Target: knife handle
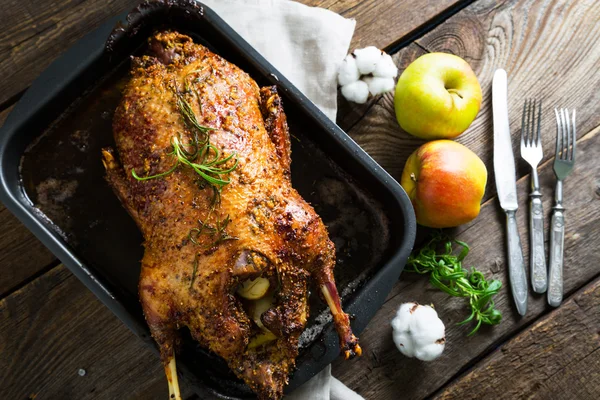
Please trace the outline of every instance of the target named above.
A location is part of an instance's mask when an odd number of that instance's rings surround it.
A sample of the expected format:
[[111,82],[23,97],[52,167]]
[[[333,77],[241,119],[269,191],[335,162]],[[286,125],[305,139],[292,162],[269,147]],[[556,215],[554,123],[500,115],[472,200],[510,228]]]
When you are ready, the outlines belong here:
[[540,191],[534,189],[530,196],[530,257],[532,286],[535,293],[545,293],[547,289],[547,283],[548,273],[546,263],[544,243],[543,209]]
[[517,310],[520,315],[525,315],[527,308],[527,284],[525,268],[521,244],[517,226],[516,215],[516,210],[506,210],[507,220],[508,257],[509,278],[514,300]]
[[553,214],[551,220],[550,245],[550,271],[548,293],[548,302],[552,307],[557,307],[561,304],[563,296],[563,263],[564,241],[564,208],[559,204],[553,208]]

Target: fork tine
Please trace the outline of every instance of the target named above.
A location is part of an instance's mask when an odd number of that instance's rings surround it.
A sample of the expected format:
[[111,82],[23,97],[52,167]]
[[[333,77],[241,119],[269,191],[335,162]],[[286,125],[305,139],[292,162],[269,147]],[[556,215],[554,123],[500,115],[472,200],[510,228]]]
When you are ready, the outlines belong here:
[[537,133],[535,141],[535,145],[539,147],[540,145],[541,147],[541,125],[542,105],[542,101],[540,100],[539,102],[537,128]]
[[572,121],[572,140],[571,157],[571,161],[575,162],[575,154],[577,138],[576,133],[576,124],[575,120],[576,116],[576,111],[574,108],[573,112]]
[[562,159],[567,160],[569,159],[569,152],[571,137],[571,132],[570,119],[568,109],[563,109],[563,123],[564,127],[563,132],[564,133],[563,140],[563,152]]
[[529,144],[531,147],[534,143],[535,133],[535,126],[536,104],[536,99],[533,99],[530,103],[531,120],[530,121],[529,126],[530,126],[529,130],[529,134],[528,138]]
[[555,155],[555,159],[559,159],[560,155],[560,150],[562,145],[561,141],[562,135],[562,130],[561,121],[559,113],[559,112],[555,107],[556,121],[557,125],[556,144]]
[[530,138],[529,138],[531,146],[535,145],[535,141],[536,129],[535,130],[536,124],[536,107],[538,103],[537,99],[533,99],[532,110],[532,117],[530,134]]

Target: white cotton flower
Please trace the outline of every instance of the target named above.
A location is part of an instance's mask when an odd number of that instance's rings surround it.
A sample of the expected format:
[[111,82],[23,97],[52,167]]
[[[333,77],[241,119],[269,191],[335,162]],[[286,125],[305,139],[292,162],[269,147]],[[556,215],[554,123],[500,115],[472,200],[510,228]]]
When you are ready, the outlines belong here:
[[380,58],[377,63],[372,75],[376,77],[389,78],[396,78],[398,74],[398,69],[390,55],[384,52],[383,51]]
[[356,81],[360,80],[360,73],[356,64],[355,58],[352,54],[348,54],[345,58],[340,66],[338,73],[338,85],[343,86]]
[[347,55],[341,64],[339,68],[337,77],[338,83],[342,88],[342,94],[347,100],[362,104],[366,102],[370,94],[374,96],[394,90],[395,83],[394,79],[398,74],[398,70],[391,56],[373,46],[355,50],[352,54]]
[[359,72],[363,75],[371,74],[375,70],[376,66],[380,59],[383,52],[375,47],[374,46],[370,46],[362,49],[358,49],[353,52]]
[[342,86],[341,90],[342,94],[347,100],[352,101],[359,104],[364,104],[367,100],[369,93],[369,89],[367,83],[361,80],[359,80]]
[[422,306],[415,302],[401,304],[396,316],[391,323],[393,330],[393,339],[398,349],[407,357],[413,357],[425,361],[430,361],[439,357],[443,352],[445,345],[445,327],[442,321],[438,317],[437,313],[431,306]]
[[393,78],[383,77],[365,77],[361,79],[367,83],[369,90],[370,94],[374,96],[388,92],[394,89],[395,82]]

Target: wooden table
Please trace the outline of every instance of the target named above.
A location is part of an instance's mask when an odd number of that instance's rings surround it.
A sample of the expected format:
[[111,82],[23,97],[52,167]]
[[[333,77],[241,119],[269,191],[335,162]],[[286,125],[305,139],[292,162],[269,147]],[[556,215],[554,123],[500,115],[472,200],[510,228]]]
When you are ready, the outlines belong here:
[[[542,98],[546,110],[543,121],[544,155],[540,173],[546,215],[551,208],[554,179],[552,168],[554,121],[551,111],[554,107],[577,108],[578,126],[577,165],[565,184],[567,216],[564,304],[556,310],[548,307],[544,296],[530,294],[528,315],[521,319],[514,310],[507,285],[503,215],[499,207],[491,173],[481,213],[475,221],[453,231],[473,248],[466,261],[506,284],[496,301],[505,318],[499,326],[484,329],[474,337],[466,338],[470,327],[454,325],[465,315],[464,303],[432,289],[424,277],[405,274],[361,337],[364,357],[350,362],[335,361],[333,371],[336,376],[367,399],[478,398],[600,399],[600,228],[600,2],[589,0],[438,1],[398,0],[304,0],[308,4],[327,8],[358,21],[353,46],[375,45],[392,53],[401,70],[422,53],[437,51],[451,52],[467,59],[480,79],[485,98],[477,120],[458,140],[477,153],[492,173],[491,79],[495,68],[504,67],[509,74],[510,116],[515,151],[520,131],[521,106],[526,97]],[[158,359],[2,206],[0,210],[0,398],[74,399],[95,398],[167,399],[166,382]],[[74,0],[46,1],[22,0],[3,2],[0,19],[0,124],[35,77],[55,58],[77,40],[110,17],[134,6],[135,0]],[[337,123],[398,180],[406,157],[422,142],[401,131],[395,120],[391,93],[357,107],[341,101]],[[413,300],[434,304],[448,327],[446,353],[436,362],[424,363],[403,357],[393,346],[389,322],[400,303]],[[520,160],[517,169],[521,208],[519,219],[522,236],[526,238],[528,167]],[[197,397],[183,384],[185,398]]]

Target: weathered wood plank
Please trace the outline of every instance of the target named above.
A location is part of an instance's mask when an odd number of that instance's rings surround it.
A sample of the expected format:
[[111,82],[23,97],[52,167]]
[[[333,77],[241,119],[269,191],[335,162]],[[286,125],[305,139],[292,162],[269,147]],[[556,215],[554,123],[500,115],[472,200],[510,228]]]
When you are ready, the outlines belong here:
[[[56,260],[53,254],[28,230],[0,203],[0,266],[1,271],[0,276],[0,299],[6,293],[25,281]],[[13,107],[13,105],[0,113],[0,128]]]
[[536,323],[530,328],[498,349],[468,373],[447,388],[436,398],[441,399],[479,399],[483,398],[506,399],[522,398],[535,399],[597,399],[600,394],[600,308],[600,278],[574,295],[558,309]]
[[58,56],[84,35],[100,25],[109,18],[135,6],[139,2],[135,0],[113,0],[108,2],[89,0],[64,0],[57,2],[47,2],[43,6],[36,1],[14,1],[4,4],[0,19],[0,73],[3,78],[0,82],[0,105],[28,87],[35,78]]
[[[465,261],[465,267],[474,266],[488,277],[501,280],[504,289],[495,297],[496,306],[503,314],[503,321],[499,326],[483,328],[476,336],[466,337],[472,326],[456,326],[466,316],[468,308],[463,299],[450,298],[444,293],[431,287],[425,277],[405,272],[385,303],[360,337],[363,347],[363,357],[350,362],[338,361],[334,364],[334,375],[366,398],[371,399],[396,398],[400,392],[403,399],[420,399],[432,394],[468,364],[507,339],[520,329],[550,309],[544,296],[530,294],[527,315],[522,319],[515,311],[508,283],[505,238],[505,217],[494,198],[483,205],[480,216],[474,221],[456,230],[456,237],[471,245],[471,251]],[[600,239],[598,224],[600,216],[600,165],[597,161],[600,157],[600,126],[577,142],[578,158],[572,174],[565,181],[566,222],[564,286],[566,293],[571,293],[598,275],[600,256],[596,249]],[[434,362],[426,363],[404,357],[396,350],[392,340],[390,322],[400,304],[408,301],[415,301],[425,304],[433,303],[446,326],[447,345],[443,356]],[[547,226],[553,199],[554,176],[550,160],[539,169]],[[519,203],[521,211],[517,215],[522,238],[527,238],[527,198],[522,195]],[[520,194],[527,193],[529,183],[527,175],[519,180],[517,189]],[[523,249],[528,263],[528,241],[523,239]]]
[[5,294],[56,260],[54,256],[30,231],[26,229],[16,217],[0,204],[0,298]]
[[1,128],[4,123],[4,122],[8,116],[8,115],[12,110],[14,107],[14,105],[0,111],[0,126]]
[[468,2],[463,0],[445,0],[421,2],[416,3],[410,0],[300,0],[305,4],[329,9],[342,15],[347,18],[356,18],[357,24],[351,46],[353,48],[359,48],[371,45],[381,48],[388,46],[424,25],[429,21],[450,8]]
[[[58,56],[84,35],[100,25],[109,18],[131,8],[140,2],[136,0],[113,0],[108,2],[93,0],[63,0],[42,5],[33,0],[24,0],[4,3],[0,19],[0,74],[3,78],[0,82],[0,104],[4,103],[28,87],[35,78]],[[440,0],[416,7],[412,0],[345,0],[341,1],[323,0],[303,0],[305,4],[327,8],[358,21],[352,47],[372,45],[384,47],[421,27],[440,13],[465,1],[457,0]]]
[[[168,399],[167,385],[159,358],[106,308],[66,268],[60,265],[6,298],[0,301],[0,315],[3,322],[0,326],[0,370],[7,372],[0,374],[0,399],[34,398],[41,399],[108,399],[125,398],[148,399]],[[185,398],[191,395],[189,389],[182,383]],[[85,371],[84,377],[79,375],[80,368]]]
[[[545,107],[542,129],[545,161],[553,156],[555,130],[554,107],[576,108],[578,131],[580,135],[600,124],[600,93],[597,89],[600,85],[600,23],[600,2],[551,0],[539,1],[514,0],[506,2],[491,0],[480,0],[468,7],[416,42],[420,46],[428,50],[455,53],[468,61],[479,78],[484,95],[481,111],[472,125],[457,141],[464,144],[480,156],[488,168],[489,177],[485,200],[495,193],[492,163],[492,139],[491,86],[493,74],[497,68],[507,69],[509,79],[509,112],[515,155],[521,154],[518,148],[523,104],[525,98],[541,99]],[[378,99],[357,124],[355,119],[349,134],[379,163],[399,181],[406,157],[424,142],[402,131],[395,118],[392,92]],[[410,59],[419,55],[413,48],[405,48],[394,58],[401,59],[403,65]],[[529,171],[524,161],[517,161],[518,176],[522,176]]]

